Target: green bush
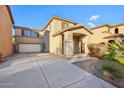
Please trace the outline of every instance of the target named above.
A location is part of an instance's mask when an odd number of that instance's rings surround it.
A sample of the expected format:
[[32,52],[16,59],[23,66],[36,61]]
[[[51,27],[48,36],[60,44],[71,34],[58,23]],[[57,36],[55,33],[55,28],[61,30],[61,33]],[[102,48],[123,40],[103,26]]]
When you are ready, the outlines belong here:
[[106,51],[104,55],[104,59],[106,59],[110,61],[116,61],[122,64],[124,64],[124,45],[122,45],[119,41],[118,43],[112,44],[110,46],[107,51]]
[[102,65],[102,69],[109,72],[115,77],[119,79],[124,79],[124,45],[120,42],[116,42],[115,44],[111,44],[108,48],[108,49],[105,53],[103,59]]

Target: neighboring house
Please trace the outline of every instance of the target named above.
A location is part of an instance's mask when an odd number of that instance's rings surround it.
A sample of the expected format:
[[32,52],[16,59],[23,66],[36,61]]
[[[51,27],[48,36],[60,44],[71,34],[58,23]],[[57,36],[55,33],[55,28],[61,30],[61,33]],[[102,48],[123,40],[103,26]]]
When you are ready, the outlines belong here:
[[39,33],[42,31],[39,30],[26,27],[18,26],[13,26],[15,30],[15,51],[20,53],[23,52],[41,52],[42,50],[42,45],[41,47],[42,41],[42,35]]
[[0,55],[1,53],[2,57],[6,57],[10,55],[11,55],[13,50],[12,49],[12,34],[11,29],[12,31],[12,26],[14,23],[14,22],[9,6],[1,5],[0,5]]
[[116,39],[118,38],[118,39],[124,35],[124,23],[120,23],[122,24],[113,25],[109,25],[107,24],[103,25],[90,29],[92,31],[93,35],[93,36],[89,38],[91,39],[89,43],[108,43],[109,42],[110,43],[115,42]]

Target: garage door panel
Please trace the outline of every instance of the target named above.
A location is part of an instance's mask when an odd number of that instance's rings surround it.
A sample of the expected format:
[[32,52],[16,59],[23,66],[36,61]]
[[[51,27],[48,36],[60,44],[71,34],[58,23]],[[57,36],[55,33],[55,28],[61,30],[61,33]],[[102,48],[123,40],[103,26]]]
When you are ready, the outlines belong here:
[[41,48],[40,44],[19,44],[19,52],[41,52]]

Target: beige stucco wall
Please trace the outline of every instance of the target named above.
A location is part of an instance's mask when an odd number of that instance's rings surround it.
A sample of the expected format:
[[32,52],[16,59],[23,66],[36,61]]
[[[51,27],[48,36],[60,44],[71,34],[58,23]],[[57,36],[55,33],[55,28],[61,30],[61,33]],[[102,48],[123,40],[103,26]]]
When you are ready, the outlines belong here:
[[15,31],[15,35],[17,36],[21,36],[21,29],[16,28]]
[[86,29],[82,28],[77,29],[68,31],[74,34],[78,33],[84,35],[89,36],[87,35],[91,35],[91,33],[89,33]]
[[37,43],[41,44],[42,43],[42,39],[38,38],[29,37],[25,37],[21,36],[23,37],[16,37],[15,41],[16,45],[17,43],[21,43],[34,44],[39,44]]
[[64,55],[68,56],[72,56],[73,54],[74,49],[73,40],[73,33],[68,31],[67,30],[64,34]]
[[[108,27],[106,26],[95,29],[91,30],[92,33],[93,31],[93,35],[89,35],[88,38],[88,42],[91,43],[99,43],[103,42],[106,43],[110,40],[112,40],[112,38],[104,39],[104,37],[111,36],[113,34],[115,34],[115,29],[118,28],[119,32],[119,34],[124,34],[124,25],[118,25],[120,26],[116,26]],[[107,32],[108,32],[108,33],[107,34]]]
[[59,35],[55,37],[54,38],[55,41],[52,43],[54,43],[53,52],[54,54],[61,55],[62,53],[62,35]]
[[[53,33],[57,32],[58,31],[62,30],[62,23],[63,21],[57,19],[53,19],[50,24],[46,27],[45,30],[42,32],[45,33],[45,31],[50,31],[50,38],[48,38],[49,39],[49,44],[46,42],[45,41],[48,41],[48,40],[44,40],[45,43],[47,44],[45,46],[49,46],[49,47],[46,47],[50,49],[45,49],[50,51],[46,51],[46,52],[54,53],[54,54],[59,53],[55,51],[58,51],[56,49],[59,49],[57,48],[58,47],[58,44],[55,43],[59,42],[59,37],[61,39],[61,36],[53,37],[52,35],[53,35]],[[69,24],[69,26],[72,26],[73,24],[72,23],[68,23]],[[59,51],[60,54],[60,51]],[[56,41],[56,40],[58,40]],[[50,26],[51,25],[51,26]],[[50,28],[51,27],[51,28]],[[60,40],[61,41],[61,40]]]
[[110,35],[111,34],[106,32],[109,32],[109,27],[106,26],[102,27],[95,29],[94,29],[90,31],[94,34],[89,35],[88,38],[88,43],[96,43],[107,42],[109,40],[103,38]]
[[8,56],[12,54],[12,32],[11,34],[12,21],[11,20],[6,6],[4,6],[0,5],[0,52],[1,52],[3,57],[4,57]]
[[[20,36],[22,37],[16,37],[15,42],[15,51],[18,52],[19,52],[19,44],[42,44],[42,39],[40,38],[34,38],[28,37],[24,37]],[[41,47],[41,50],[43,50],[43,47]]]
[[[54,37],[54,43],[53,43],[55,47],[53,47],[54,51],[54,54],[62,54],[62,49],[64,54],[64,55],[68,56],[72,56],[74,53],[74,40],[73,36],[78,34],[79,35],[82,37],[83,37],[82,40],[85,44],[87,43],[86,40],[87,38],[86,37],[92,33],[89,33],[86,29],[82,28],[78,29],[77,29],[64,32],[63,33],[58,35]],[[64,36],[63,43],[62,42],[62,34]]]
[[119,34],[124,34],[124,23],[123,25],[111,27],[110,30],[111,33],[114,34],[115,34],[115,28],[118,28]]

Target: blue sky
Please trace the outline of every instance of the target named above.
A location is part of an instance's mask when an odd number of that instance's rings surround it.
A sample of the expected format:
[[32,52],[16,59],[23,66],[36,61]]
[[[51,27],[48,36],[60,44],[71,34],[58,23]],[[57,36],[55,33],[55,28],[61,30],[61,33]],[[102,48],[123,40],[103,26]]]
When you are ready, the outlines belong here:
[[116,24],[124,22],[124,14],[123,9],[124,11],[124,6],[98,6],[88,5],[90,6],[84,5],[81,6],[77,5],[58,5],[59,6],[53,5],[39,5],[41,6],[35,5],[26,6],[22,5],[23,6],[15,5],[17,6],[11,5],[10,7],[14,18],[15,24],[21,26],[26,26],[34,28],[42,29],[47,23],[50,18],[54,15],[56,15],[65,18],[70,19],[74,21],[84,25],[89,28],[90,28],[103,24]]

